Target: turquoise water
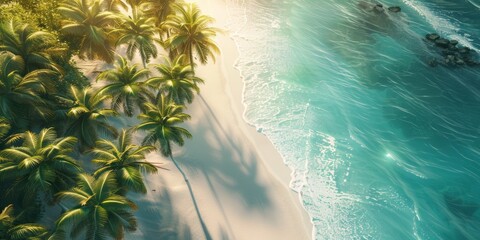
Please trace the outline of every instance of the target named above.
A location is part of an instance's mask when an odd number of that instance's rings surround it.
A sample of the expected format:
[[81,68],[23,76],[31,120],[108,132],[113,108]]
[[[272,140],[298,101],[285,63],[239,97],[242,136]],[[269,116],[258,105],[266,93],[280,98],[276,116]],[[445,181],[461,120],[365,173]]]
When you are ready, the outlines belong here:
[[[314,222],[313,239],[480,239],[480,117],[480,67],[430,67],[425,63],[434,56],[435,49],[429,48],[421,39],[427,33],[436,32],[473,49],[480,49],[480,0],[393,0],[381,2],[388,6],[397,5],[402,7],[402,13],[383,20],[370,18],[358,9],[358,1],[324,0],[250,0],[229,2],[230,28],[241,54],[236,66],[243,75],[245,84],[244,101],[247,108],[244,118],[268,136],[282,155],[287,165],[294,170],[291,187],[301,195],[303,204]],[[379,22],[373,28],[372,21]]]

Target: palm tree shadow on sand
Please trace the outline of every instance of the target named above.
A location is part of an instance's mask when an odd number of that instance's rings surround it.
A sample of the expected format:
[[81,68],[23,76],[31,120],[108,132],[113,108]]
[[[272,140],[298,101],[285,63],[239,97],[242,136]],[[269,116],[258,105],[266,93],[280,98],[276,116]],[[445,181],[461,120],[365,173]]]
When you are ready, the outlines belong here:
[[[188,224],[183,223],[178,214],[175,212],[169,192],[165,188],[149,192],[145,197],[138,194],[131,194],[136,196],[135,198],[137,203],[140,207],[135,214],[136,215],[139,227],[136,232],[127,233],[127,238],[144,239],[181,240],[195,239]],[[155,197],[158,201],[152,201],[148,199],[148,195],[157,195],[160,197]]]
[[177,157],[180,163],[193,174],[202,173],[205,177],[212,191],[216,194],[214,183],[221,183],[223,187],[242,198],[244,205],[249,208],[254,209],[266,209],[272,205],[268,195],[268,189],[259,182],[258,175],[258,157],[251,149],[249,140],[236,138],[235,134],[229,134],[230,129],[226,129],[220,122],[211,108],[202,96],[198,96],[199,107],[209,114],[202,116],[208,120],[205,124],[196,126],[191,131],[192,135],[198,137],[204,137],[206,141],[198,142],[196,148],[212,150],[210,151],[204,151],[200,154],[188,155],[188,147],[185,155]]
[[[197,105],[191,108],[201,108],[207,113],[203,116],[196,116],[206,118],[208,121],[203,121],[198,125],[193,126],[190,131],[194,137],[205,139],[201,141],[194,142],[195,146],[188,146],[189,142],[186,142],[185,152],[181,155],[175,157],[180,165],[184,169],[191,180],[202,175],[206,181],[212,193],[216,203],[223,217],[226,228],[220,225],[219,239],[226,240],[233,236],[227,233],[233,233],[232,226],[228,219],[224,206],[225,204],[217,190],[219,187],[229,192],[229,196],[233,196],[241,200],[242,206],[248,211],[267,211],[272,205],[267,187],[262,185],[258,178],[258,172],[257,157],[248,144],[251,144],[243,139],[236,139],[234,134],[228,134],[229,129],[223,127],[208,104],[200,95],[197,101]],[[191,181],[194,192],[197,188],[194,181]],[[200,208],[200,212],[205,212],[209,210]],[[203,151],[193,150],[190,149],[203,149]]]

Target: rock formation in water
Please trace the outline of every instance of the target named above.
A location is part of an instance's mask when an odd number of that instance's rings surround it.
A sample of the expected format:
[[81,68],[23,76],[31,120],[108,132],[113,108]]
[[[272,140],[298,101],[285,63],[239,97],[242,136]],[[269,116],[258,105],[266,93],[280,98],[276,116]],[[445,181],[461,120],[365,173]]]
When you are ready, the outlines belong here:
[[473,50],[467,47],[461,46],[458,45],[458,40],[443,38],[436,33],[430,33],[425,36],[425,41],[440,57],[429,60],[428,64],[433,67],[440,65],[448,67],[469,66],[471,67],[476,66],[480,66],[480,62],[475,60],[478,54]]

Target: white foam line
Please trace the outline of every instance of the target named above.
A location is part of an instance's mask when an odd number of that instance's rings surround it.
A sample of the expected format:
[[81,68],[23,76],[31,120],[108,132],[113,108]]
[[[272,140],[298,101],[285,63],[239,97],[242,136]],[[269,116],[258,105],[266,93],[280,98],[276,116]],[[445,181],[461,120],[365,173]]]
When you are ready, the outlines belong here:
[[[458,34],[460,27],[458,27],[453,24],[447,19],[437,15],[429,9],[429,8],[418,1],[412,0],[403,0],[404,3],[409,6],[421,15],[421,16],[425,18],[428,23],[434,28],[436,32],[446,35],[450,38],[454,38],[462,45],[479,52],[479,49],[475,48],[471,43],[472,39],[469,39],[467,35],[462,35]],[[478,6],[473,3],[469,0],[473,5]]]

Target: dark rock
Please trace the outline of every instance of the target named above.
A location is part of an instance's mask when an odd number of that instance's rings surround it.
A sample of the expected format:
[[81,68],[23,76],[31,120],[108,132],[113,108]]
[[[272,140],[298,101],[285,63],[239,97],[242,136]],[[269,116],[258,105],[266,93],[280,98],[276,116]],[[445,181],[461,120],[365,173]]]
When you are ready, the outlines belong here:
[[377,5],[373,8],[374,12],[379,13],[383,13],[385,10],[381,4]]
[[470,51],[471,50],[467,47],[461,47],[463,48],[459,48],[458,52],[462,54],[468,54]]
[[435,41],[435,45],[442,48],[448,48],[450,42],[449,41],[449,40],[441,38],[440,38],[436,40]]
[[441,55],[444,56],[452,55],[456,55],[458,54],[457,51],[449,48],[450,49],[443,50],[441,51]]
[[383,8],[383,5],[381,3],[377,3],[376,6],[382,8]]
[[427,34],[426,37],[427,40],[434,41],[440,38],[440,36],[438,34],[434,33],[430,34]]
[[475,60],[470,59],[466,59],[465,62],[468,66],[473,66],[477,65],[477,62],[473,61]]
[[445,58],[445,63],[448,65],[455,65],[455,59],[456,61],[455,56],[451,55],[447,55]]
[[388,10],[391,12],[397,13],[401,11],[401,8],[398,6],[391,6],[393,7],[389,7]]
[[455,47],[457,46],[451,44],[451,41],[448,47],[448,50],[452,52],[457,52],[458,50],[459,49]]
[[466,66],[473,67],[480,66],[480,62],[476,60],[478,60],[476,51],[464,46],[460,46],[458,40],[442,38],[438,34],[434,33],[430,33],[425,35],[425,39],[435,44],[427,44],[431,47],[436,45],[436,49],[431,49],[437,54],[443,57],[439,59],[433,58],[427,61],[427,64],[432,67],[439,65],[446,67],[453,67]]

